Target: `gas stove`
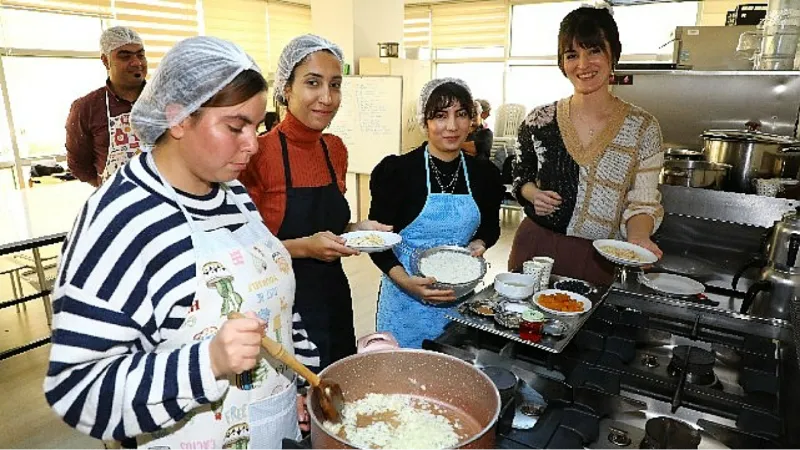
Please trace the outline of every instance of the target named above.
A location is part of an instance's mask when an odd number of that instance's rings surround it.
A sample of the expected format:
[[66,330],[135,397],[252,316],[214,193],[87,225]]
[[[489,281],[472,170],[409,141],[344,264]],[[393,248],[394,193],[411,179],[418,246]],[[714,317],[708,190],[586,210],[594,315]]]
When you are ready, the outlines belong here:
[[[453,323],[434,341],[425,341],[422,348],[451,354],[482,368],[494,367],[510,370],[523,383],[542,395],[544,404],[521,405],[532,412],[533,427],[525,430],[502,425],[498,429],[498,448],[767,448],[799,447],[800,391],[789,386],[798,373],[793,346],[770,335],[768,327],[722,310],[672,301],[664,302],[614,289],[561,354],[552,354],[476,329]],[[516,403],[528,401],[517,394]]]

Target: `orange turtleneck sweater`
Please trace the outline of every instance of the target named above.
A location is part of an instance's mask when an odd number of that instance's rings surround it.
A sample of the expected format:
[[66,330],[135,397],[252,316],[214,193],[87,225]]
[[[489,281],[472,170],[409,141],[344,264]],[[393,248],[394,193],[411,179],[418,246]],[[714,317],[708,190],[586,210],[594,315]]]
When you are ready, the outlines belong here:
[[286,186],[281,145],[278,132],[286,134],[292,182],[294,187],[318,187],[328,185],[331,181],[320,139],[325,140],[336,176],[339,188],[342,193],[346,192],[345,180],[348,159],[347,150],[343,142],[339,137],[310,129],[288,112],[285,119],[268,133],[258,138],[260,150],[251,159],[246,170],[238,177],[246,187],[265,223],[272,233],[277,235],[283,221],[286,209]]

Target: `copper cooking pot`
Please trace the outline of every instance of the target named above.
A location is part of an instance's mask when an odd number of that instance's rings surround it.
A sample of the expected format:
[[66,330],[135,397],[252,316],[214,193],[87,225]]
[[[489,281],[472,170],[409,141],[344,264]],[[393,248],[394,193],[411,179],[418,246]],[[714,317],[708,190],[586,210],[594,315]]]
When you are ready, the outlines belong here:
[[[470,364],[449,355],[429,351],[412,349],[397,349],[358,354],[337,361],[322,371],[320,376],[340,384],[347,402],[365,397],[368,393],[391,394],[409,394],[449,406],[469,430],[467,439],[462,440],[457,448],[494,448],[495,428],[499,415],[501,403],[498,391],[488,376]],[[324,419],[313,389],[307,399],[311,422],[311,439],[313,448],[356,448],[345,440],[327,431],[322,423]]]

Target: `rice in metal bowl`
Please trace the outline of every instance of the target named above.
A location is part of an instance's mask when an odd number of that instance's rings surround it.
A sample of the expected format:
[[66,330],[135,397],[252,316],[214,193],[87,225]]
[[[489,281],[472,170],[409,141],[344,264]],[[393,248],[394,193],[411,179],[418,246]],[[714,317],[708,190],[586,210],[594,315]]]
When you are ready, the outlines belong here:
[[482,264],[480,260],[468,254],[452,251],[440,251],[425,256],[420,260],[419,267],[420,272],[425,276],[435,278],[439,283],[454,284],[462,284],[471,282],[479,278],[483,275],[482,270]]

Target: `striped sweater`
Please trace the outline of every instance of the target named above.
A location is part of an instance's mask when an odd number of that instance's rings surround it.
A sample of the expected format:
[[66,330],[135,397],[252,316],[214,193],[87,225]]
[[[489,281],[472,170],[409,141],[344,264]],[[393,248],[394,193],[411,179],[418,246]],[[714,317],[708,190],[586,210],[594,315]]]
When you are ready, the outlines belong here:
[[[50,361],[44,384],[46,399],[63,420],[80,431],[100,439],[121,440],[161,429],[177,422],[195,407],[219,400],[226,392],[228,381],[216,381],[211,369],[208,339],[173,351],[154,353],[155,346],[174,335],[188,315],[197,284],[194,252],[188,221],[165,189],[146,156],[141,154],[120,170],[89,198],[64,244],[53,294],[53,325]],[[206,232],[225,227],[234,231],[245,223],[246,218],[238,209],[231,195],[216,186],[209,195],[197,196],[179,192],[183,205]],[[316,346],[308,340],[299,315],[293,315],[294,351],[306,365],[319,366],[319,357]],[[244,187],[234,180],[230,190],[250,212],[250,220],[262,220]]]

